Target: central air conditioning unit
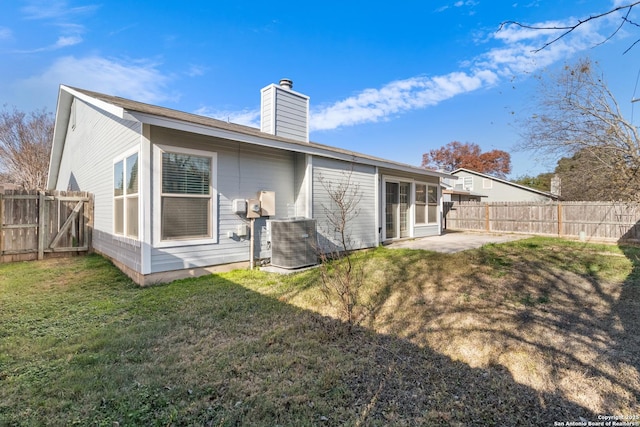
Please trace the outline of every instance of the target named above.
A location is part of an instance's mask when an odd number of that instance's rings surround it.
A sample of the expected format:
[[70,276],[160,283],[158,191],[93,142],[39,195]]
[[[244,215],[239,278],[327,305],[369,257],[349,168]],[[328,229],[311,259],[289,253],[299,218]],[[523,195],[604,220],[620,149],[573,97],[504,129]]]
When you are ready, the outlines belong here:
[[289,269],[294,269],[317,264],[316,245],[317,247],[316,220],[303,218],[305,219],[290,219],[274,220],[270,221],[271,237],[271,265],[278,267]]

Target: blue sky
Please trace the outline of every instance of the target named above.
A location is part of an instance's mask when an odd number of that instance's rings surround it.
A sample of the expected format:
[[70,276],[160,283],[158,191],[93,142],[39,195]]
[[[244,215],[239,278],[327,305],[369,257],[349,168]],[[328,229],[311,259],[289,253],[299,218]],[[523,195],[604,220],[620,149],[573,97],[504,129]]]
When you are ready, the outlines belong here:
[[536,89],[534,74],[586,55],[597,62],[627,118],[633,118],[632,98],[640,96],[636,86],[640,69],[640,45],[623,55],[624,50],[640,36],[640,29],[626,25],[610,42],[597,46],[620,23],[620,14],[592,22],[541,52],[532,53],[554,34],[509,26],[498,32],[501,21],[513,20],[534,25],[567,24],[627,2],[623,1],[495,0],[351,1],[288,2],[192,0],[188,2],[60,0],[7,0],[0,2],[0,103],[26,110],[44,108],[54,112],[59,83],[255,126],[259,124],[260,88],[286,77],[294,80],[294,89],[311,97],[311,140],[419,166],[423,153],[455,140],[478,143],[485,152],[496,148],[512,152],[512,177],[552,170],[556,163],[531,153],[513,151],[519,139],[517,120],[531,113],[531,99]]

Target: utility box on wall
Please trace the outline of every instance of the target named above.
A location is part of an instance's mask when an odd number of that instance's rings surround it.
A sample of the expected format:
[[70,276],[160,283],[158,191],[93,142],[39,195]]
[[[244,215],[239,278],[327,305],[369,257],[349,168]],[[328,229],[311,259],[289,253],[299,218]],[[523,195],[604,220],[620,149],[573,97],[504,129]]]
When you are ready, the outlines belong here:
[[234,199],[232,202],[232,209],[235,214],[246,214],[247,210],[247,201],[243,199]]
[[247,202],[247,208],[246,217],[250,219],[253,218],[259,218],[261,215],[261,204],[259,199],[248,199]]
[[261,207],[261,216],[276,216],[275,192],[271,191],[259,191],[258,196]]

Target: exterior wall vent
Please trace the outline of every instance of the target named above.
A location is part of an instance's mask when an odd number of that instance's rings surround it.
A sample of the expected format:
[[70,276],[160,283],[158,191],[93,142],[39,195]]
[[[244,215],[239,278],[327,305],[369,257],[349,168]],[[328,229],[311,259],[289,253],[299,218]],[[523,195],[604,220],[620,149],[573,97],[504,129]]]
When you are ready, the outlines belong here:
[[287,269],[294,269],[317,264],[317,259],[316,249],[317,243],[316,220],[303,218],[305,219],[292,219],[274,220],[270,221],[271,239],[271,265]]

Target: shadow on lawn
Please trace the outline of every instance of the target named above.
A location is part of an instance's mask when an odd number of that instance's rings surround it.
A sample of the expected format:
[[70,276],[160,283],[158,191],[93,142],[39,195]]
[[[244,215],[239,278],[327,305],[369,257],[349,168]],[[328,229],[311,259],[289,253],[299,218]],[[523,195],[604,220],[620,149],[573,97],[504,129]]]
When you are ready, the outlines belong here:
[[[246,304],[261,310],[249,320],[229,318],[234,331],[223,331],[225,324],[217,324],[225,338],[221,340],[213,333],[209,333],[208,343],[224,342],[218,349],[182,346],[181,352],[214,361],[206,389],[214,390],[207,397],[214,412],[209,425],[245,425],[299,424],[305,419],[314,423],[324,420],[330,425],[478,425],[553,425],[554,421],[578,421],[579,417],[596,419],[593,413],[553,392],[541,392],[516,382],[507,370],[497,365],[488,369],[472,368],[467,364],[390,334],[374,334],[368,328],[354,327],[350,333],[343,323],[307,310],[303,310],[227,282],[225,286],[239,306],[236,311],[242,313]],[[242,354],[241,358],[229,358],[229,354]],[[182,340],[185,334],[174,334]],[[170,342],[162,347],[174,347]]]
[[[15,382],[7,380],[0,390],[0,424],[17,425],[50,424],[110,424],[117,421],[122,425],[351,425],[359,426],[414,425],[480,426],[491,425],[552,425],[556,421],[596,420],[596,414],[566,397],[562,391],[537,389],[519,382],[500,360],[476,368],[447,356],[434,345],[416,345],[414,337],[370,332],[369,328],[355,327],[350,334],[343,323],[308,310],[300,309],[213,275],[150,288],[123,291],[111,282],[91,285],[91,304],[117,299],[113,313],[100,320],[89,310],[74,310],[74,322],[84,328],[41,358],[36,355],[7,368]],[[425,326],[456,307],[447,306],[438,311],[425,310]],[[416,284],[422,273],[407,266],[403,279]],[[436,270],[437,278],[441,293],[447,292],[446,270]],[[57,319],[40,319],[29,327],[47,330]],[[411,255],[396,259],[396,267],[419,261]],[[125,319],[112,324],[103,320],[118,313]],[[76,346],[74,339],[86,344],[68,355],[64,349]],[[427,296],[418,306],[434,308]],[[457,330],[449,328],[448,336],[455,340]],[[408,322],[402,326],[411,329],[415,323]],[[8,355],[7,363],[19,357]],[[527,321],[536,322],[535,313]]]
[[[616,345],[614,349],[622,363],[635,367],[636,373],[640,372],[640,247],[626,244],[619,244],[620,248],[633,265],[633,270],[623,284],[620,295],[613,305],[613,310],[612,323],[619,319],[622,328],[617,330],[617,335],[615,338]],[[640,390],[636,389],[634,392],[636,401],[640,407]]]
[[[413,251],[391,254],[390,277],[398,276],[388,284],[389,294],[380,296],[376,304],[374,328],[385,330],[431,348],[428,352],[440,353],[467,363],[461,370],[473,378],[480,371],[467,366],[480,367],[509,376],[511,385],[517,385],[522,395],[518,400],[534,399],[540,407],[536,410],[547,414],[551,407],[561,407],[569,417],[545,416],[544,422],[576,420],[578,416],[597,422],[597,414],[638,414],[640,383],[638,360],[640,352],[638,338],[639,264],[637,247],[632,254],[622,247],[634,264],[633,271],[622,285],[601,279],[598,274],[602,267],[602,254],[575,251],[524,241],[515,245],[530,245],[527,251],[511,251],[509,245],[488,245],[478,250],[449,255]],[[455,272],[459,269],[469,273],[463,276]],[[470,389],[484,385],[471,382]]]

